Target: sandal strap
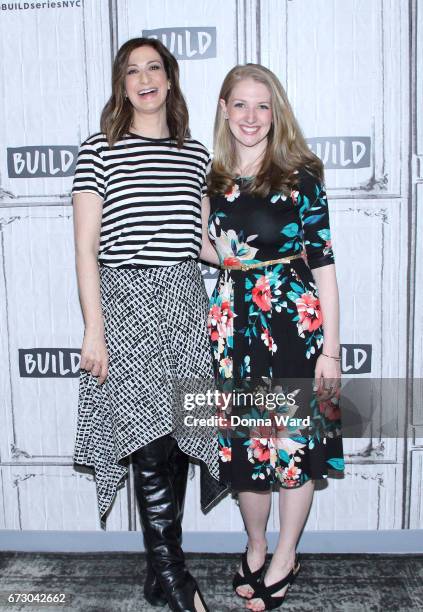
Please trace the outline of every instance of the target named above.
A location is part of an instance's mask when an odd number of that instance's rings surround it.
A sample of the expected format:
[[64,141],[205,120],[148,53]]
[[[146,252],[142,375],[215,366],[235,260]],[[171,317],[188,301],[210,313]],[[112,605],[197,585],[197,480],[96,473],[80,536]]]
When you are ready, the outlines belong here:
[[262,599],[265,604],[271,601],[277,602],[280,599],[284,599],[285,595],[281,595],[280,597],[272,597],[273,594],[281,590],[284,586],[289,585],[292,583],[295,576],[295,572],[298,567],[298,560],[296,556],[295,560],[295,564],[291,571],[278,582],[265,586],[264,581],[259,584],[254,596],[255,597]]
[[263,589],[265,589],[269,595],[273,595],[273,593],[276,593],[281,590],[285,586],[292,583],[291,582],[293,572],[292,570],[283,578],[277,582],[272,583],[274,584],[269,584],[269,586],[265,586],[264,582],[262,583]]
[[[257,582],[261,575],[264,569],[265,563],[255,571],[251,571],[251,570],[248,564],[247,557],[247,550],[241,555],[241,563],[244,576],[246,579],[246,583],[250,583],[250,581]],[[254,584],[250,585],[254,587]]]

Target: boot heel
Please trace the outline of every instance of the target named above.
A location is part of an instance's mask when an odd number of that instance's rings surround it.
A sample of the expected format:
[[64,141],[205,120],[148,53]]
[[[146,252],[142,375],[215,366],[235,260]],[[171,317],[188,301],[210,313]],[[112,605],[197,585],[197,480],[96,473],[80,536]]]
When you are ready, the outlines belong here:
[[[168,589],[164,585],[164,589],[168,599],[168,604],[172,612],[210,612],[197,583],[190,573],[187,571],[183,584],[170,583],[169,586],[172,588]],[[195,602],[197,594],[200,605],[200,607],[197,607]]]
[[[194,602],[193,600],[194,610],[197,612],[209,612],[209,609],[197,584],[197,588],[194,594]],[[195,599],[196,595],[197,595],[200,601],[202,608],[198,609],[196,608],[195,603]]]

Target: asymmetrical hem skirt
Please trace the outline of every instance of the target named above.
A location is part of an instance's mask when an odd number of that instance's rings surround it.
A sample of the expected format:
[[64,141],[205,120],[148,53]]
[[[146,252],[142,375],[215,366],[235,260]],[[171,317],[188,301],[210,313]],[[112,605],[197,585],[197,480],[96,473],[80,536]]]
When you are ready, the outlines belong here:
[[208,429],[190,429],[184,426],[185,398],[187,393],[200,390],[212,384],[213,374],[210,345],[206,326],[208,299],[198,265],[191,259],[173,266],[150,268],[120,268],[100,267],[101,300],[105,326],[105,336],[109,357],[109,373],[104,385],[98,385],[97,378],[82,369],[80,377],[77,431],[74,457],[75,463],[89,466],[94,469],[100,518],[103,522],[115,497],[119,484],[127,474],[126,458],[137,449],[166,434],[173,434],[181,450],[199,461],[202,468],[202,487],[201,504],[204,511],[218,493],[218,442]]

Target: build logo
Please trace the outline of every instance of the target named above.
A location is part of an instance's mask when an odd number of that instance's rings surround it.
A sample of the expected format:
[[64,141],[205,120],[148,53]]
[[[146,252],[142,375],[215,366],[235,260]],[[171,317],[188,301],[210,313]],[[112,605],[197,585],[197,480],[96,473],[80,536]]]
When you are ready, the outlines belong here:
[[151,30],[142,30],[142,36],[157,39],[161,41],[178,60],[187,60],[204,59],[216,57],[216,27],[187,27],[185,28],[163,28]]
[[78,146],[25,146],[27,147],[7,148],[7,158],[8,174],[9,178],[22,178],[59,177],[73,176],[75,168],[78,150]]
[[27,349],[19,349],[19,372],[21,377],[46,378],[74,378],[79,376],[80,366],[80,349],[59,348],[31,348]]

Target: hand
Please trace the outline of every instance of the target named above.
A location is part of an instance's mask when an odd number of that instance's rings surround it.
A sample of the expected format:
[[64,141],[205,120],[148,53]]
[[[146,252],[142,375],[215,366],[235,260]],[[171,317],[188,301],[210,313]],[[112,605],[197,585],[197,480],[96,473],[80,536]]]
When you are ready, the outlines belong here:
[[315,370],[315,377],[313,390],[315,391],[318,399],[324,401],[336,396],[339,398],[341,379],[341,373],[340,362],[330,357],[321,354],[317,360]]
[[83,344],[81,350],[81,360],[80,367],[98,378],[98,384],[103,384],[105,381],[108,374],[108,353],[103,333],[85,330]]

